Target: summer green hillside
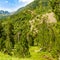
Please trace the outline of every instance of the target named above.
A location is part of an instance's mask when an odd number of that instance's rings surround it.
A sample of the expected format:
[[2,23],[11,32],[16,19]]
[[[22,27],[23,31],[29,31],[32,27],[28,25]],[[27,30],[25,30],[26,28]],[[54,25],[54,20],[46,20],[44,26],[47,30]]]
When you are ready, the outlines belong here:
[[12,15],[11,15],[6,18],[2,20],[0,20],[0,60],[59,60],[60,58],[60,2],[59,4],[60,0],[34,0],[34,1],[26,6],[19,9]]

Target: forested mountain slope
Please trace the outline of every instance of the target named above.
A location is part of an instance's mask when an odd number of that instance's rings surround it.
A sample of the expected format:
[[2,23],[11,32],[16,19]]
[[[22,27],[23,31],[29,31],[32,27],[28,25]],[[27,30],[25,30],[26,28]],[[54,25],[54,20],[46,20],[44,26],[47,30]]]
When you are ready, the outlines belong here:
[[[36,0],[26,6],[26,7],[23,7],[17,11],[16,14],[14,14],[9,17],[6,20],[10,21],[15,24],[14,25],[16,25],[17,28],[17,25],[19,25],[20,26],[20,23],[22,23],[22,22],[27,21],[27,24],[29,20],[31,20],[34,19],[36,16],[41,15],[49,12],[51,12],[51,6],[49,5],[49,1],[47,0],[46,1],[43,1],[43,0]],[[19,11],[19,10],[21,10]],[[16,24],[18,24],[16,25]],[[6,21],[5,21],[6,22]]]
[[[17,11],[17,12],[10,16],[5,19],[6,20],[1,21],[0,28],[0,38],[1,44],[0,42],[1,47],[0,45],[0,51],[4,51],[2,52],[6,53],[10,55],[13,55],[19,57],[29,57],[31,56],[29,50],[31,45],[32,46],[38,46],[40,48],[39,51],[39,52],[43,52],[41,51],[46,52],[46,51],[50,53],[51,53],[52,57],[58,59],[59,59],[60,53],[60,40],[59,42],[60,38],[60,22],[57,22],[59,21],[55,18],[57,17],[59,19],[57,16],[60,16],[59,14],[55,14],[57,15],[53,14],[57,12],[55,11],[56,9],[54,11],[53,5],[50,5],[55,3],[53,2],[57,2],[54,0],[55,1],[51,0],[53,1],[47,0],[34,0],[33,2],[22,8]],[[58,0],[57,1],[59,2]]]

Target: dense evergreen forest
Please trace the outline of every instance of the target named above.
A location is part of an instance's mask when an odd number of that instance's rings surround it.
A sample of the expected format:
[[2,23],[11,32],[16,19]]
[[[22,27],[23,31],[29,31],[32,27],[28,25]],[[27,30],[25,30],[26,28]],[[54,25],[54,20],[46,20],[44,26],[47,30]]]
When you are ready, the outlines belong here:
[[12,15],[9,16],[3,20],[4,19],[0,20],[0,51],[4,53],[5,54],[7,54],[11,56],[15,56],[20,58],[23,57],[23,58],[26,57],[31,57],[30,51],[29,50],[31,46],[38,46],[40,48],[39,51],[40,52],[47,52],[51,54],[53,58],[56,58],[56,60],[59,60],[60,56],[60,0],[34,0],[33,2],[24,7],[23,7],[17,11]]

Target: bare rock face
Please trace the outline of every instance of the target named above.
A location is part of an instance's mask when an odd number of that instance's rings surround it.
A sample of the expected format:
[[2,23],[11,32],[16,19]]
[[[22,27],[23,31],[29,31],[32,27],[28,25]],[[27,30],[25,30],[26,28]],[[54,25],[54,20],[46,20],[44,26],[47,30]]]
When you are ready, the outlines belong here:
[[53,12],[49,13],[47,13],[42,16],[42,18],[47,17],[47,21],[45,22],[50,23],[57,23],[57,21]]

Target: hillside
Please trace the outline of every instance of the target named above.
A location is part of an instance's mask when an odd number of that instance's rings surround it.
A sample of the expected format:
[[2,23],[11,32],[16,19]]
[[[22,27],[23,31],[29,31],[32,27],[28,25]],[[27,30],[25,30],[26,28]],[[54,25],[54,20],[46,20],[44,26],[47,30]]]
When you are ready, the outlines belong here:
[[[60,21],[58,21],[58,18],[56,12],[54,12],[56,9],[53,11],[53,9],[51,5],[50,6],[51,1],[49,0],[34,0],[34,1],[26,6],[19,9],[13,14],[9,16],[0,22],[0,42],[1,40],[0,46],[1,44],[0,49],[0,51],[4,53],[3,57],[4,56],[6,55],[4,54],[11,55],[8,57],[13,56],[18,58],[18,59],[19,60],[19,58],[21,58],[23,59],[24,58],[28,60],[32,58],[32,60],[45,60],[43,59],[48,60],[59,60],[60,56]],[[12,60],[16,59],[14,58],[15,59],[10,59]],[[53,1],[52,1],[53,3],[55,2]],[[56,7],[55,4],[54,6]],[[40,58],[42,59],[39,59]]]
[[[50,4],[49,6],[49,1],[48,0],[42,1],[44,0],[39,1],[41,0],[36,0],[26,6],[21,8],[17,10],[18,11],[6,19],[7,20],[13,23],[15,27],[16,30],[15,33],[18,33],[16,32],[20,30],[20,26],[24,26],[23,25],[23,22],[25,22],[24,24],[28,23],[26,24],[29,24],[29,20],[31,20],[35,18],[36,16],[40,16],[46,13],[48,13],[52,11],[51,8]],[[41,8],[42,7],[44,8]],[[5,20],[5,22],[6,22],[6,21]],[[18,28],[17,29],[17,27],[18,27]]]

